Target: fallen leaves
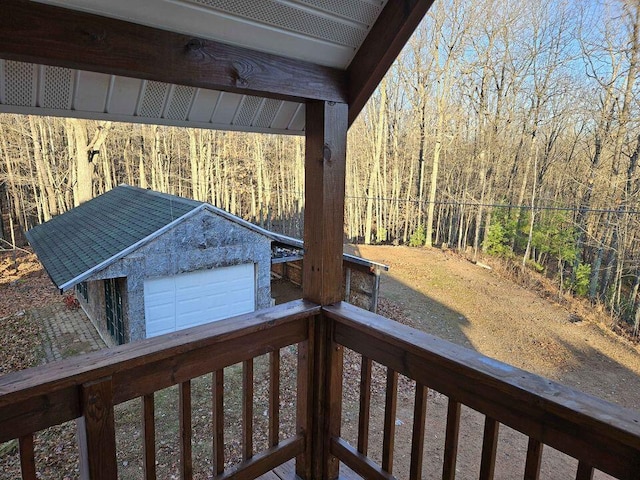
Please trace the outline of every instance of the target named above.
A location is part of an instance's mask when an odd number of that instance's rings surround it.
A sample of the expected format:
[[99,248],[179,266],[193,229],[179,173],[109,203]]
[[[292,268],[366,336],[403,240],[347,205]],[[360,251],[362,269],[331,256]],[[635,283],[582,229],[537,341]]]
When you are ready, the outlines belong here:
[[40,324],[22,310],[16,314],[12,316],[0,319],[0,352],[0,375],[32,367],[41,363],[42,355],[42,351],[40,343]]
[[28,309],[54,301],[59,298],[59,293],[43,269],[35,254],[17,251],[14,262],[13,252],[0,252],[0,319]]

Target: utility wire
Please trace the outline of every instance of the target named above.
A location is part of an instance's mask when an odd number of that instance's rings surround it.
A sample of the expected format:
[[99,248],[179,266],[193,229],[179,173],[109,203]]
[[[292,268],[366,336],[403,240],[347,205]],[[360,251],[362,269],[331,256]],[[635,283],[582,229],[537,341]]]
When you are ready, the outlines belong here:
[[[609,213],[622,213],[635,215],[640,214],[640,210],[636,209],[622,210],[619,208],[586,208],[578,206],[559,206],[537,205],[532,209],[543,211],[564,211],[578,213],[578,212]],[[473,201],[469,202],[465,202],[453,200],[448,201],[442,200],[440,201],[434,201],[433,204],[437,206],[443,205],[456,206],[501,208],[531,210],[532,205],[517,205],[498,203],[482,203]],[[417,199],[406,199],[382,197],[355,196],[345,195],[345,199],[358,200],[372,200],[399,203],[405,203],[429,205],[432,202],[425,200],[421,201]],[[272,193],[293,193],[288,190],[273,190]],[[304,200],[301,197],[294,200],[299,202]],[[298,194],[301,192],[292,192]]]
[[[537,205],[533,209],[538,210],[561,211],[582,212],[611,213],[640,214],[640,210],[625,210],[621,212],[619,208],[615,209],[597,208],[585,208],[577,206],[571,207],[561,207]],[[494,203],[466,202],[452,201],[433,201],[434,205],[474,206],[476,207],[480,206],[484,207],[499,208],[519,209],[532,210],[532,205],[517,205]],[[401,199],[378,197],[346,196],[345,199],[355,199],[383,201],[419,204],[421,200],[409,199]],[[432,202],[426,200],[422,201],[422,205],[428,205]]]

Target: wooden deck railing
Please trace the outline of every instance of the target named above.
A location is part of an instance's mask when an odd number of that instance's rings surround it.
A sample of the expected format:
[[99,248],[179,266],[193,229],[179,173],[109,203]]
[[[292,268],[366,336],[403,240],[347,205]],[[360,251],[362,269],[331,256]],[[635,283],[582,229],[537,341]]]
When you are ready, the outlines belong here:
[[[497,361],[467,349],[346,304],[323,307],[323,315],[333,323],[332,352],[340,358],[340,347],[346,347],[362,355],[358,433],[357,447],[352,446],[337,434],[331,438],[331,453],[366,479],[393,479],[393,453],[398,373],[416,381],[409,479],[422,478],[427,389],[431,388],[447,396],[448,400],[442,479],[449,480],[455,478],[461,405],[465,405],[485,415],[485,420],[479,479],[493,479],[499,426],[503,424],[529,436],[524,478],[528,480],[539,478],[543,446],[548,445],[578,460],[576,480],[591,479],[595,468],[619,479],[640,480],[640,413],[623,408]],[[367,455],[372,360],[387,367],[382,459],[382,465],[375,464]]]
[[[23,479],[36,479],[33,433],[78,418],[81,478],[117,479],[117,469],[114,406],[137,397],[142,399],[143,415],[145,479],[155,479],[156,452],[155,447],[154,392],[173,385],[179,386],[180,452],[181,478],[192,479],[191,379],[212,373],[213,397],[213,468],[217,478],[255,478],[299,455],[304,462],[307,404],[303,398],[298,399],[299,433],[283,441],[279,440],[279,349],[298,344],[298,386],[298,391],[306,391],[309,378],[303,373],[309,370],[306,353],[311,321],[321,308],[303,300],[262,311],[161,337],[81,356],[0,377],[0,443],[18,437]],[[243,365],[243,462],[231,471],[225,471],[224,460],[223,368],[241,362]],[[269,449],[254,456],[252,441],[253,421],[253,358],[268,353],[270,360],[269,425]]]
[[[82,478],[111,480],[117,477],[114,406],[136,397],[142,398],[145,478],[156,479],[154,392],[178,384],[180,427],[180,465],[182,478],[192,478],[191,379],[211,373],[213,389],[212,441],[214,478],[255,478],[295,457],[297,473],[304,478],[336,478],[339,460],[367,479],[394,479],[394,449],[398,378],[400,374],[416,381],[409,473],[409,479],[423,478],[423,459],[428,388],[448,396],[442,478],[454,479],[462,404],[486,415],[480,464],[480,479],[493,479],[500,425],[506,425],[529,436],[524,479],[538,479],[544,444],[578,459],[577,480],[590,479],[595,468],[620,479],[640,480],[640,415],[496,361],[482,355],[344,303],[323,307],[299,300],[269,310],[35,368],[0,377],[0,443],[18,437],[23,479],[36,479],[32,433],[78,418]],[[231,471],[224,468],[223,368],[242,362],[242,462]],[[282,441],[279,437],[279,350],[289,345],[298,345],[296,434]],[[344,346],[362,355],[357,444],[352,446],[341,436],[343,355]],[[268,450],[253,454],[253,358],[268,353],[270,358]],[[372,375],[372,361],[387,367],[381,463],[377,465],[368,455]]]

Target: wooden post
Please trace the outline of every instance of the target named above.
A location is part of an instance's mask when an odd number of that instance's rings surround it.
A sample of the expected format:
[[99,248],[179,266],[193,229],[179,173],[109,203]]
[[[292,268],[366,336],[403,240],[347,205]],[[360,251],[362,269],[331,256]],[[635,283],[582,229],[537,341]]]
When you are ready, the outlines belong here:
[[341,301],[343,240],[344,234],[344,209],[347,121],[347,105],[330,102],[307,102],[306,107],[305,193],[304,231],[303,294],[304,298],[323,305]]
[[[316,101],[306,103],[305,197],[304,230],[303,298],[324,305],[342,301],[345,173],[346,167],[346,145],[348,122],[348,108],[346,104]],[[311,396],[312,419],[310,432],[311,466],[306,469],[312,479],[337,479],[339,463],[329,452],[330,437],[339,435],[341,412],[342,349],[332,343],[332,329],[326,317],[320,316],[314,321]]]
[[83,416],[77,420],[78,432],[78,439],[80,454],[80,478],[84,480],[117,480],[117,474],[115,431],[113,401],[113,392],[111,379],[110,377],[83,384],[81,388],[81,407]]

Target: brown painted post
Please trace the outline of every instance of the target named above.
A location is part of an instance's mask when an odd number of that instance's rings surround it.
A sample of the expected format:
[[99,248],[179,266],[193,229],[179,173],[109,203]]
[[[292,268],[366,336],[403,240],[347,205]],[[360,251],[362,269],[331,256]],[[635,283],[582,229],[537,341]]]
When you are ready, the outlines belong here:
[[[324,305],[342,301],[345,173],[346,165],[346,145],[348,122],[348,108],[346,104],[320,101],[311,101],[306,104],[305,195],[304,230],[303,294],[305,299]],[[310,477],[314,479],[337,479],[339,462],[329,452],[330,437],[340,435],[342,352],[331,340],[332,330],[327,319],[321,316],[314,323],[313,369],[311,404],[313,414],[310,435],[311,460]]]
[[81,388],[81,402],[82,416],[77,420],[78,432],[78,439],[80,454],[80,477],[84,480],[117,480],[117,472],[114,413],[113,408],[113,391],[111,377],[107,377],[96,381],[83,384]]

